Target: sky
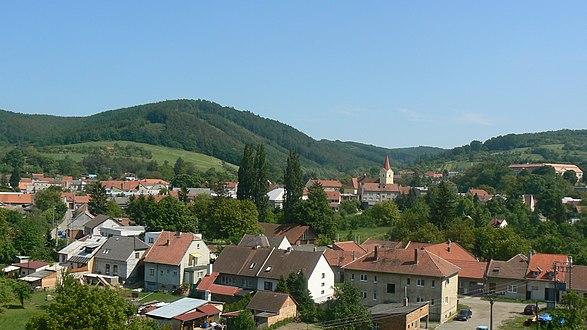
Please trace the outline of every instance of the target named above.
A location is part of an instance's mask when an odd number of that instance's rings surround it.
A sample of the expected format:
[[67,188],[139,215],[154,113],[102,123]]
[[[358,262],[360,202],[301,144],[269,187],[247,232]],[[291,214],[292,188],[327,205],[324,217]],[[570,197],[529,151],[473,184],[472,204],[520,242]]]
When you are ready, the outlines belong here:
[[505,1],[390,1],[25,1],[0,1],[0,109],[23,113],[38,113],[65,116],[85,116],[109,110],[171,99],[204,99],[286,123],[316,139],[352,141],[390,148],[417,146],[455,147],[505,134],[587,128],[587,1]]

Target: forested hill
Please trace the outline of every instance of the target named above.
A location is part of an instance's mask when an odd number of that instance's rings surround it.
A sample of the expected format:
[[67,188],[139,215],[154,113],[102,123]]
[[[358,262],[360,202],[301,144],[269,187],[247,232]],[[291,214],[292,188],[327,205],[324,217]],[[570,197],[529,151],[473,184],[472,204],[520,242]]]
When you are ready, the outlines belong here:
[[421,167],[430,167],[433,163],[440,167],[444,166],[450,169],[459,170],[476,162],[493,161],[500,161],[508,163],[555,162],[574,163],[587,171],[587,130],[570,130],[563,130],[534,133],[512,134],[494,137],[484,142],[474,141],[467,145],[451,149],[444,152],[420,161]]
[[437,154],[444,149],[429,147],[405,148],[392,150],[359,143],[321,140],[317,141],[292,127],[274,120],[264,118],[247,111],[241,111],[204,100],[173,100],[108,111],[85,117],[62,117],[46,115],[29,115],[0,110],[0,143],[9,144],[46,146],[78,143],[91,141],[120,140],[139,142],[170,147],[203,153],[234,164],[239,164],[245,143],[264,144],[272,171],[276,174],[284,163],[290,149],[296,150],[301,156],[302,163],[305,169],[316,176],[348,173],[356,173],[382,164],[388,153],[395,166],[405,166],[412,163],[420,156]]

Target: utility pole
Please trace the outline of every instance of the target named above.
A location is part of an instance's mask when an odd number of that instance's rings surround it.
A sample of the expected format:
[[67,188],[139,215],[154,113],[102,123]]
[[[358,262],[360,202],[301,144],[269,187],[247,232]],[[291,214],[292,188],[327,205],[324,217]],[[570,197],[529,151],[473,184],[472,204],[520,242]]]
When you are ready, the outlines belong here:
[[493,306],[496,298],[501,295],[503,295],[506,293],[503,291],[499,291],[501,292],[486,292],[484,293],[485,297],[489,299],[490,305],[490,329],[494,329],[493,326]]

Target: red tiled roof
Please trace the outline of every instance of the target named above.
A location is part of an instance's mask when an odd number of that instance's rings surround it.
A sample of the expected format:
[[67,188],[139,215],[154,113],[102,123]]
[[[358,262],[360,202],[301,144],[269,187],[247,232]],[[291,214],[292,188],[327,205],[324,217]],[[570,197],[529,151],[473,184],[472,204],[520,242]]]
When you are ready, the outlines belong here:
[[139,181],[113,180],[109,180],[111,181],[101,181],[101,183],[105,188],[110,189],[115,188],[126,191],[137,190],[139,186]]
[[[441,277],[442,276],[450,276],[459,272],[460,268],[436,255],[426,250],[378,249],[378,257],[376,260],[374,251],[358,259],[343,267],[343,269],[356,270],[361,270],[375,272],[416,275]],[[418,260],[416,263],[416,255]]]
[[391,168],[390,163],[389,156],[386,156],[386,158],[385,163],[383,168],[386,170],[389,170]]
[[315,179],[310,181],[312,181],[312,184],[317,183],[318,183],[324,188],[340,188],[342,187],[342,183],[340,181],[336,180],[327,180]]
[[237,187],[238,183],[236,182],[224,182],[225,187],[229,189],[233,189]]
[[459,275],[460,278],[469,278],[482,280],[484,279],[488,263],[486,262],[473,261],[453,260],[449,261],[460,268]]
[[197,308],[196,311],[194,311],[176,316],[172,319],[176,319],[182,321],[187,321],[196,319],[201,318],[207,316],[219,314],[221,311],[215,307],[209,304],[207,304]]
[[145,185],[149,185],[160,184],[167,185],[170,183],[164,180],[160,179],[146,178],[148,179],[143,179],[138,181],[140,184]]
[[381,240],[376,240],[369,238],[361,244],[361,247],[370,252],[374,250],[375,246],[386,248],[401,248],[402,246],[402,242],[398,242]]
[[490,194],[486,191],[482,189],[476,189],[470,188],[469,191],[473,196],[477,195],[478,196],[486,196]]
[[[451,262],[455,260],[463,261],[478,262],[477,258],[458,244],[454,242],[446,242],[433,245],[426,246],[425,249],[437,255],[446,260],[451,261]],[[414,246],[410,244],[410,248]]]
[[340,201],[340,192],[338,191],[327,191],[327,199],[330,201],[334,200],[339,201]]
[[7,194],[0,194],[0,201],[1,203],[10,204],[32,204],[34,195],[32,194],[17,193],[11,194],[13,193],[9,193]]
[[197,290],[202,291],[209,291],[212,293],[222,295],[233,296],[237,293],[241,291],[241,289],[237,287],[215,284],[214,283],[219,275],[219,272],[212,272],[212,275],[206,275],[200,282],[197,286]]
[[368,251],[360,245],[353,241],[346,241],[344,242],[337,242],[333,243],[333,249],[336,250],[350,251],[354,251],[358,253],[364,253]]
[[[568,258],[566,255],[556,254],[551,254],[537,253],[531,257],[527,272],[527,277],[530,279],[537,280],[552,281],[552,277],[551,279],[548,273],[553,271],[553,266],[555,262],[563,263],[568,262]],[[533,276],[533,272],[537,272],[539,276]]]
[[178,236],[173,232],[165,231],[160,234],[155,242],[145,254],[144,262],[172,265],[179,265],[192,242],[192,241],[197,240],[196,235],[192,233],[182,233]]
[[346,251],[340,250],[326,249],[323,254],[326,260],[331,267],[334,266],[340,267],[344,266],[360,257],[364,256],[368,252]]
[[13,263],[12,266],[15,266],[28,269],[38,269],[42,267],[50,265],[49,264],[49,263],[41,261],[29,261],[31,262]]

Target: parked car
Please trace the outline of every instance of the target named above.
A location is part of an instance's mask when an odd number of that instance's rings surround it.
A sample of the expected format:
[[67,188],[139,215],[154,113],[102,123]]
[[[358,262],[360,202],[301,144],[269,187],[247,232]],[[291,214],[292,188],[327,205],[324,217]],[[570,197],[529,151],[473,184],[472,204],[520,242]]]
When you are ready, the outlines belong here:
[[456,318],[456,320],[461,321],[467,321],[472,315],[472,311],[469,309],[463,309],[461,310],[460,310]]
[[527,305],[526,307],[525,305],[524,312],[522,312],[526,315],[536,315],[539,311],[539,309],[537,305]]
[[478,330],[490,330],[489,326],[479,326],[475,329]]

